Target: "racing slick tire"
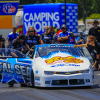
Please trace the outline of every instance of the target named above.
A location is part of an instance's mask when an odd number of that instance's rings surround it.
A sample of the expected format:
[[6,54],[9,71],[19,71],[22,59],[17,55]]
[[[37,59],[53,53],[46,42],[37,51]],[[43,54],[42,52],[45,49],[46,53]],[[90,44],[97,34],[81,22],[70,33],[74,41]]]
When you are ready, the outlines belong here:
[[31,86],[32,88],[35,87],[34,78],[34,74],[32,69],[31,74]]
[[21,87],[27,87],[27,85],[25,84],[20,84]]
[[13,87],[14,84],[12,83],[7,84],[10,86],[8,87]]

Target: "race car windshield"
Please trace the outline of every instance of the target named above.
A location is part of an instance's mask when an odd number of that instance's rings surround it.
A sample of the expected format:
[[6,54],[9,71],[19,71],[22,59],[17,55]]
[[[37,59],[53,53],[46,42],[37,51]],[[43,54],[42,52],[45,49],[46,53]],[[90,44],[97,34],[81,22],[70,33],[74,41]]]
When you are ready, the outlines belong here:
[[39,57],[44,57],[50,55],[54,53],[60,52],[67,53],[71,55],[78,56],[83,56],[83,55],[79,49],[77,48],[76,48],[69,46],[46,46],[42,47],[38,47],[36,54],[35,58],[36,56],[36,58]]

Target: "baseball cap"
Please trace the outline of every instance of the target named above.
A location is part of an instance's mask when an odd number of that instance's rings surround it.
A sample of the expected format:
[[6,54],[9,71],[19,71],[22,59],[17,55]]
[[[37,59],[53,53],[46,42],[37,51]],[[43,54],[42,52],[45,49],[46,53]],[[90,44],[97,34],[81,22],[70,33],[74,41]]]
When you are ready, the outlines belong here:
[[24,40],[25,42],[25,38],[24,34],[19,34],[19,39]]
[[83,35],[82,31],[80,34],[81,35]]
[[64,24],[60,27],[62,28],[66,28],[66,25]]
[[98,23],[98,20],[94,20],[93,23]]

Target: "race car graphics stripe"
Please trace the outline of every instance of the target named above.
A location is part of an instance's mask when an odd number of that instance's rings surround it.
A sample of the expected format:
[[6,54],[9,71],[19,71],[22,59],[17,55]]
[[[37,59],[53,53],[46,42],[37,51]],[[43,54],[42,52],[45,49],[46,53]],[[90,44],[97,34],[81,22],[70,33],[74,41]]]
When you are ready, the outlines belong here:
[[[6,83],[11,81],[16,82],[16,80],[18,84],[18,82],[21,83],[26,83],[30,81],[30,75],[32,68],[31,64],[19,62],[18,63],[16,58],[8,58],[8,60],[7,61],[3,60],[0,60],[0,72],[2,76],[1,84],[2,83]],[[24,62],[24,59],[23,60]]]
[[14,78],[12,78],[12,79],[6,82],[7,83],[11,83],[13,80],[13,83],[20,83]]

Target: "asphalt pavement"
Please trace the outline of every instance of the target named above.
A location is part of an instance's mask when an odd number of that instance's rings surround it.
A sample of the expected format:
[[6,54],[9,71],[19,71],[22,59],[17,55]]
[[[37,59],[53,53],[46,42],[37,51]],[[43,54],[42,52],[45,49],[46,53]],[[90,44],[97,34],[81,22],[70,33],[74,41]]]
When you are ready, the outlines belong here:
[[0,84],[0,100],[100,100],[100,71],[95,71],[95,75],[94,84],[91,88],[83,87],[67,88],[38,88],[24,87],[20,87],[20,85],[19,84],[15,84],[14,87],[8,87],[8,85],[6,84]]

